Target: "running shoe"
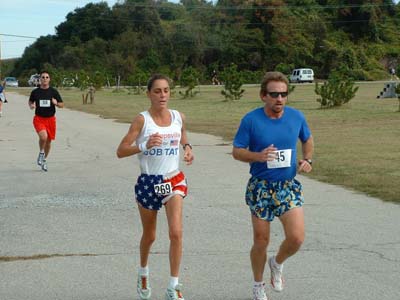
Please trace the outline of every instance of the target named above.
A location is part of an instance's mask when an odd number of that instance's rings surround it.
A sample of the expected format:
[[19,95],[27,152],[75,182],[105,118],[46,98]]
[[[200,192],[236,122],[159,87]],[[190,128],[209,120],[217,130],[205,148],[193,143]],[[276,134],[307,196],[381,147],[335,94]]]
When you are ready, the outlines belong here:
[[182,294],[182,286],[183,285],[179,284],[174,288],[167,287],[166,295],[165,299],[168,300],[184,300],[184,298]]
[[263,283],[263,284],[255,286],[253,286],[253,300],[268,300],[265,290],[265,283]]
[[274,257],[270,257],[268,260],[268,264],[271,270],[271,283],[272,287],[275,291],[279,292],[283,290],[284,282],[282,275],[283,267],[283,265],[282,264],[280,268],[276,266],[275,262],[274,264],[275,259]]
[[46,172],[48,171],[47,163],[45,159],[44,158],[41,164],[41,169]]
[[137,290],[140,300],[145,300],[150,299],[151,293],[151,289],[149,281],[147,276],[138,275],[137,288]]
[[37,163],[40,167],[41,166],[43,161],[44,161],[45,157],[45,153],[44,152],[40,152],[37,158]]

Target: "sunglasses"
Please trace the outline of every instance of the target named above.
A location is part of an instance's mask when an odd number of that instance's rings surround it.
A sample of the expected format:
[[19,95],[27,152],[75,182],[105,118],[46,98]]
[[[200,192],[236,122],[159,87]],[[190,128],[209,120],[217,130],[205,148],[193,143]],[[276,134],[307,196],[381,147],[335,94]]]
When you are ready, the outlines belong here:
[[43,76],[40,78],[44,79],[48,79],[50,77],[48,76]]
[[268,94],[273,98],[278,98],[279,96],[279,95],[283,98],[287,97],[288,96],[288,92],[267,92],[267,94]]

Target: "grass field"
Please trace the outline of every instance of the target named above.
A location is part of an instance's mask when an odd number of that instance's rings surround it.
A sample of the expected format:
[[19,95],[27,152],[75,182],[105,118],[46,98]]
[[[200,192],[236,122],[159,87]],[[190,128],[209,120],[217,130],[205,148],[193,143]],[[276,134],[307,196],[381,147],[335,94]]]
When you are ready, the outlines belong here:
[[[314,85],[297,85],[294,91],[289,97],[289,105],[300,110],[305,114],[315,140],[315,154],[313,158],[313,172],[307,176],[321,181],[344,186],[385,200],[400,203],[400,120],[399,103],[397,99],[375,99],[384,86],[382,82],[369,82],[360,84],[356,97],[347,104],[339,108],[333,109],[321,109],[314,93]],[[222,87],[206,86],[198,88],[199,94],[190,99],[181,99],[177,90],[172,98],[169,106],[184,113],[187,118],[187,127],[189,131],[212,134],[223,137],[227,142],[231,142],[242,117],[246,112],[263,105],[258,96],[259,90],[259,85],[244,87],[246,91],[242,99],[231,102],[226,102],[220,93]],[[83,111],[98,115],[104,118],[112,118],[122,122],[130,122],[136,114],[148,108],[149,102],[145,95],[134,95],[125,90],[117,92],[110,89],[96,92],[94,105],[82,105],[82,92],[75,90],[60,90],[67,108]]]

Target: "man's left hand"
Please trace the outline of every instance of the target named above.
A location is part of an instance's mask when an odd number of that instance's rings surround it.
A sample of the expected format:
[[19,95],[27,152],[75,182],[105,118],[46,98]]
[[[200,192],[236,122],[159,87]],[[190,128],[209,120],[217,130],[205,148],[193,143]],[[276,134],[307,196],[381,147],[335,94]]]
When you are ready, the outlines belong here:
[[307,173],[311,172],[312,169],[312,165],[306,160],[299,160],[299,165],[298,172],[303,172]]

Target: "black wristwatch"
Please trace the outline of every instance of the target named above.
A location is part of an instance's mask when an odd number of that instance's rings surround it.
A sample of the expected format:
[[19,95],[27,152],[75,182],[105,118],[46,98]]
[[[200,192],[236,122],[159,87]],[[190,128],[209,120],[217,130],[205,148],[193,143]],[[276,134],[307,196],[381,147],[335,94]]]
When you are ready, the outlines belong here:
[[188,148],[193,149],[192,145],[188,143],[183,145],[183,149],[186,150],[186,147],[190,147]]
[[312,165],[312,160],[310,159],[303,159],[306,161],[311,165]]

